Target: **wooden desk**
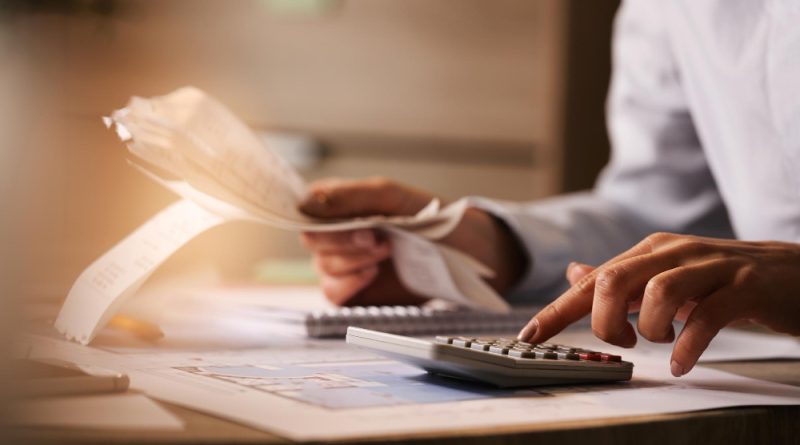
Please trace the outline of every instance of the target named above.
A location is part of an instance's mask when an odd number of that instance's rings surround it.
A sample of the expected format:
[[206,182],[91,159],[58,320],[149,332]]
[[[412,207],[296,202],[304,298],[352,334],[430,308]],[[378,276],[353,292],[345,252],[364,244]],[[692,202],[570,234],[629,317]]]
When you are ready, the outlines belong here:
[[[344,442],[337,443],[448,444],[516,444],[549,443],[561,445],[590,443],[594,445],[627,443],[648,444],[702,443],[706,445],[719,444],[800,444],[800,406],[730,408],[688,413],[532,425],[525,427],[467,431],[457,431],[434,435],[394,436],[379,440]],[[46,443],[131,444],[158,443],[201,444],[265,444],[290,443],[286,439],[187,409],[168,404],[161,404],[186,422],[186,430],[177,432],[135,432],[67,430],[63,429],[17,430],[12,433],[12,443]],[[800,360],[738,362],[711,364],[707,366],[745,376],[800,386]]]

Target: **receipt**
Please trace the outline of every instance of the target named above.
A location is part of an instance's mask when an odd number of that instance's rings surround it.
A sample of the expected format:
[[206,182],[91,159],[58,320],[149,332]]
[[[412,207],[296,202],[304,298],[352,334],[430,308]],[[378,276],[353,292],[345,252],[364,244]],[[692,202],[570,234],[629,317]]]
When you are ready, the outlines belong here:
[[374,216],[331,221],[314,219],[301,213],[298,208],[306,193],[306,185],[298,173],[269,147],[264,145],[252,131],[226,107],[199,89],[184,87],[164,96],[149,98],[133,97],[125,108],[115,111],[104,120],[107,126],[113,127],[134,158],[131,163],[152,179],[180,196],[181,200],[159,213],[97,260],[79,276],[72,288],[56,321],[56,328],[70,339],[87,344],[114,314],[118,307],[137,290],[159,265],[186,243],[211,227],[229,221],[248,221],[293,231],[323,232],[372,228],[384,231],[392,240],[394,265],[403,284],[411,291],[422,296],[445,299],[462,305],[494,311],[509,311],[509,305],[483,280],[493,275],[492,271],[464,253],[437,242],[456,227],[470,203],[463,199],[442,207],[436,199],[414,216]]
[[56,329],[70,339],[87,344],[115,313],[118,307],[139,288],[154,271],[178,249],[203,232],[227,220],[208,211],[189,200],[181,200],[164,209],[112,248],[93,263],[80,275],[72,287],[55,323]]

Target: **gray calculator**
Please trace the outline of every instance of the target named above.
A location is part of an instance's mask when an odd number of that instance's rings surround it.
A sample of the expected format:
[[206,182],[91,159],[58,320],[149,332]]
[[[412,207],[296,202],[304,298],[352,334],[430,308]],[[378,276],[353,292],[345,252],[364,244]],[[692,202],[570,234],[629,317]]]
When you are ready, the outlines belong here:
[[431,373],[487,383],[499,387],[515,387],[624,381],[631,380],[633,364],[622,360],[621,356],[568,346],[548,343],[532,344],[508,338],[484,337],[439,336],[432,340],[402,336],[349,326],[346,339],[347,343],[370,349],[381,355],[411,364]]

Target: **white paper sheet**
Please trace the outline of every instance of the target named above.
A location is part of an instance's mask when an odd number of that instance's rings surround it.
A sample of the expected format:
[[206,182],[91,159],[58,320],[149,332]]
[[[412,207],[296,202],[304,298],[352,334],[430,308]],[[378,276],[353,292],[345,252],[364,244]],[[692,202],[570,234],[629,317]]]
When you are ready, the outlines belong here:
[[[629,383],[517,390],[493,389],[430,376],[414,368],[380,358],[362,350],[352,348],[339,341],[292,341],[263,339],[267,347],[209,352],[164,352],[137,349],[121,354],[76,345],[59,340],[35,338],[31,356],[54,356],[78,362],[84,361],[123,369],[131,376],[131,385],[154,397],[230,419],[295,440],[325,440],[375,437],[390,434],[406,434],[518,426],[554,422],[666,413],[745,405],[800,404],[800,388],[755,380],[700,367],[680,379],[669,374],[668,356],[625,351],[623,357],[635,364],[633,380]],[[589,345],[593,337],[589,331],[569,334],[577,346]]]
[[[750,332],[732,328],[725,328],[717,334],[699,360],[708,362],[723,361],[773,359],[800,359],[800,339],[793,336]],[[663,344],[653,343],[639,336],[635,349],[626,349],[610,345],[592,336],[587,336],[582,332],[576,332],[571,330],[554,337],[553,341],[568,344],[579,342],[587,348],[599,349],[624,356],[633,351],[639,356],[655,358],[666,360],[671,354],[674,343]],[[682,328],[682,323],[674,321],[675,332],[679,332]]]
[[81,396],[40,398],[15,402],[14,409],[10,415],[9,424],[17,426],[104,429],[176,431],[184,428],[183,422],[143,394],[128,394],[112,394]]
[[[260,141],[246,125],[220,103],[196,88],[186,87],[164,96],[147,99],[134,97],[125,108],[116,111],[104,121],[114,129],[137,159],[134,165],[150,177],[183,198],[157,215],[91,265],[76,281],[56,322],[57,327],[67,338],[88,344],[123,302],[128,299],[159,265],[187,242],[212,226],[228,221],[245,220],[294,231],[334,231],[367,228],[383,229],[392,239],[394,264],[404,285],[417,294],[500,312],[508,311],[509,305],[482,279],[492,275],[492,271],[466,255],[435,242],[453,230],[470,204],[465,198],[442,208],[436,199],[414,216],[386,217],[379,216],[333,221],[313,220],[297,210],[306,192],[304,181],[287,163]],[[180,179],[166,178],[167,173]]]

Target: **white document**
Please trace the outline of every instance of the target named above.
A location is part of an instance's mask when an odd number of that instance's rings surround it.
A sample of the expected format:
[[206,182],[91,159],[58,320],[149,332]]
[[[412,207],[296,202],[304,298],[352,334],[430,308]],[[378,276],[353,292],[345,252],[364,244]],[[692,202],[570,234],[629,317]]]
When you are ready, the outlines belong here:
[[[701,362],[771,359],[800,359],[800,339],[787,335],[767,334],[757,333],[731,328],[725,328],[715,337],[700,358]],[[668,360],[671,355],[674,343],[653,343],[640,336],[634,349],[626,349],[608,344],[593,336],[587,336],[579,331],[569,330],[554,337],[553,341],[565,344],[580,344],[587,348],[601,350],[624,356],[628,355],[633,351],[639,356]],[[681,331],[683,324],[676,321],[674,325],[676,333]]]
[[[623,357],[635,364],[633,380],[627,383],[527,389],[495,389],[429,375],[418,369],[348,346],[341,341],[261,339],[268,347],[210,352],[108,348],[104,350],[76,345],[60,340],[32,337],[31,357],[52,357],[124,370],[131,377],[131,386],[153,397],[242,423],[299,441],[369,438],[393,434],[410,434],[522,426],[545,423],[667,413],[746,405],[800,405],[800,388],[741,377],[700,366],[684,377],[674,378],[669,374],[669,355],[637,354],[634,349],[625,351]],[[576,346],[587,346],[593,337],[589,331],[568,334]]]
[[12,411],[8,420],[10,424],[15,426],[106,429],[175,431],[184,429],[183,422],[143,394],[127,393],[129,394],[109,394],[85,396],[55,397],[39,398],[14,402]]
[[368,228],[382,229],[391,236],[394,247],[393,260],[399,276],[406,287],[418,294],[494,311],[508,311],[508,304],[482,280],[493,272],[469,256],[435,242],[456,227],[470,201],[463,199],[442,208],[436,199],[415,216],[358,218],[344,221],[313,220],[297,210],[306,193],[305,182],[287,163],[260,141],[246,125],[224,106],[198,89],[186,87],[164,96],[147,99],[134,97],[125,108],[116,111],[104,121],[115,129],[137,160],[134,165],[150,177],[183,198],[156,216],[92,264],[76,281],[56,322],[56,327],[68,338],[87,344],[127,298],[131,296],[158,266],[187,242],[212,226],[228,221],[245,220],[296,231],[335,231]]

